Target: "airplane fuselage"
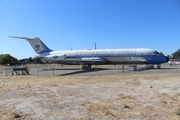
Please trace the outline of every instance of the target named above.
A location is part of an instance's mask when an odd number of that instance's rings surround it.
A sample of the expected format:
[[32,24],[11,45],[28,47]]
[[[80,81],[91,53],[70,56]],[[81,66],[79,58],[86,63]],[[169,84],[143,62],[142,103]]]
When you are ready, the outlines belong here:
[[111,49],[93,50],[77,50],[59,51],[53,51],[41,54],[40,53],[40,57],[51,63],[65,64],[69,64],[73,65],[82,64],[91,65],[96,64],[94,65],[103,64],[159,64],[167,62],[167,58],[161,55],[156,51],[151,49],[143,48],[139,48],[137,49]]

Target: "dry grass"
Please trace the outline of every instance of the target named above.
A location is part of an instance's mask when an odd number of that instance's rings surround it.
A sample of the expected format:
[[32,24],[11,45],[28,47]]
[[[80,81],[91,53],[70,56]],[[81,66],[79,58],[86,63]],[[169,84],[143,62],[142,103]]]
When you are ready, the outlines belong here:
[[175,79],[179,79],[180,75],[178,74],[144,74],[146,75],[134,74],[130,75],[128,74],[124,74],[122,75],[112,75],[94,76],[0,76],[0,87],[2,87],[7,86],[5,87],[12,86],[24,86],[43,85],[49,85],[66,84],[72,85],[75,84],[80,83],[95,82],[93,83],[102,82],[117,82],[120,80],[134,80],[132,81],[126,81],[130,83],[127,84],[137,85],[140,84],[140,80],[142,79],[149,80],[162,80],[168,78],[170,79],[168,80]]
[[13,119],[14,113],[19,114],[21,117],[17,119],[31,119],[35,120],[42,119],[61,119],[80,120],[103,119],[142,119],[155,119],[176,120],[180,119],[180,116],[178,115],[180,107],[180,75],[178,74],[125,74],[121,75],[115,75],[93,76],[0,76],[0,119],[10,120]]

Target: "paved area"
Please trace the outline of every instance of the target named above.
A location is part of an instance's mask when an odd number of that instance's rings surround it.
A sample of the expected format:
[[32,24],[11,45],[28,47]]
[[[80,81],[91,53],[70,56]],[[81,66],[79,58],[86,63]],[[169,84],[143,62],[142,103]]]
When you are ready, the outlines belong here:
[[[66,76],[70,75],[79,76],[86,76],[103,75],[108,75],[125,74],[146,74],[150,73],[151,74],[168,73],[180,73],[180,66],[174,66],[170,67],[166,65],[161,67],[161,69],[156,69],[156,65],[154,69],[143,70],[139,71],[130,71],[128,70],[128,66],[125,66],[124,72],[122,69],[122,66],[118,65],[115,66],[93,66],[93,68],[91,69],[87,69],[85,70],[81,69],[81,66],[72,67],[72,68],[64,66],[65,67],[51,68],[47,69],[41,68],[30,68],[30,74],[32,75],[49,76]],[[143,66],[138,66],[141,67]]]

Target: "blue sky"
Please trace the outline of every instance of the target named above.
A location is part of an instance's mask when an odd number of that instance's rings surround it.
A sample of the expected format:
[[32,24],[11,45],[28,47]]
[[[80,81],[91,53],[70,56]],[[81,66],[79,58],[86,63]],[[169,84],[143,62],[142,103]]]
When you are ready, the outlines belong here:
[[0,0],[0,54],[5,54],[7,53],[19,59],[23,58],[34,57],[35,53],[27,41],[19,39],[14,39],[7,37],[11,35],[29,37],[38,37],[50,48],[54,50],[68,50],[71,48],[74,50],[81,49],[85,49],[89,48],[94,49],[94,43],[97,43],[97,49],[126,48],[151,48],[163,53],[166,55],[171,54],[180,48],[180,0],[23,0]]

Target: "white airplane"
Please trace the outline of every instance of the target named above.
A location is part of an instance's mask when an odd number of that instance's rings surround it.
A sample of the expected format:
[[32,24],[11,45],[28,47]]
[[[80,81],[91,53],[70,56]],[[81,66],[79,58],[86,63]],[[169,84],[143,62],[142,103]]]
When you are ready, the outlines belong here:
[[36,37],[32,38],[24,37],[8,36],[12,38],[26,39],[30,44],[34,50],[37,54],[36,56],[49,62],[50,63],[66,64],[71,65],[82,65],[82,69],[92,68],[90,67],[93,65],[112,64],[157,64],[158,66],[159,69],[161,64],[169,61],[169,59],[158,52],[156,50],[144,48],[128,49],[109,49],[89,50],[91,49],[83,50],[73,50],[59,51],[55,51],[48,48],[39,38]]

